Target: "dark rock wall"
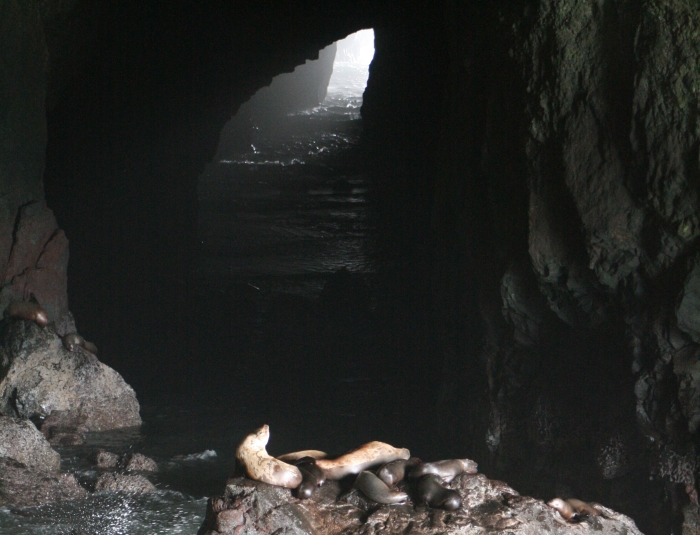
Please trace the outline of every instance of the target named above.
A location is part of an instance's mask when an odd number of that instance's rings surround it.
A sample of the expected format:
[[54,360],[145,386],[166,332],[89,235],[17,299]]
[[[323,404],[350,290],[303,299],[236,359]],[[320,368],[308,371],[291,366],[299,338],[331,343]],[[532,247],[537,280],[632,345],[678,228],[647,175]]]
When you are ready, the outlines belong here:
[[67,281],[68,243],[53,214],[45,205],[42,179],[44,174],[47,131],[46,127],[47,53],[40,14],[33,3],[7,0],[0,3],[0,226],[0,310],[10,302],[28,300],[33,294],[46,309],[50,320],[57,322],[60,331],[70,328],[72,323],[68,308],[66,288]]
[[637,519],[644,532],[663,533],[673,529],[667,522],[681,523],[683,505],[694,501],[698,416],[697,365],[698,140],[698,10],[692,3],[647,1],[553,2],[544,0],[503,5],[449,3],[446,19],[450,41],[450,76],[441,164],[432,219],[439,251],[435,279],[448,373],[439,407],[450,442],[471,444],[479,461],[523,491],[537,495],[572,494],[607,503]]

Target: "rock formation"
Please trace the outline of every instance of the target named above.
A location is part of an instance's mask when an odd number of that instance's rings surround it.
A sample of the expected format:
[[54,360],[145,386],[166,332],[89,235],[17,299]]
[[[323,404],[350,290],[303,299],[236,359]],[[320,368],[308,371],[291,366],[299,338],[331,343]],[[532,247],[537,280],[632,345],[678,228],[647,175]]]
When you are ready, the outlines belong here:
[[79,499],[87,496],[87,491],[80,486],[74,476],[60,472],[60,455],[52,449],[47,441],[31,422],[0,415],[0,505],[29,506],[58,501]]
[[98,431],[140,425],[139,405],[134,392],[124,381],[118,373],[102,363],[92,354],[80,348],[71,353],[64,348],[60,337],[49,327],[42,329],[32,322],[6,319],[0,325],[0,409],[0,413],[28,419],[50,417],[54,411],[63,411],[62,418],[85,430]]
[[224,496],[209,498],[206,517],[198,535],[226,535],[243,532],[258,533],[274,533],[282,531],[296,535],[314,535],[396,533],[431,534],[446,533],[466,533],[496,530],[515,534],[544,533],[568,534],[574,529],[579,533],[616,533],[641,534],[634,522],[626,517],[606,508],[598,506],[606,514],[573,526],[564,524],[554,511],[542,501],[522,496],[502,482],[487,479],[484,475],[464,475],[456,478],[449,486],[459,492],[463,499],[463,508],[450,512],[409,504],[380,506],[368,501],[355,491],[344,492],[338,482],[329,481],[308,500],[294,499],[291,490],[241,478],[228,480]]

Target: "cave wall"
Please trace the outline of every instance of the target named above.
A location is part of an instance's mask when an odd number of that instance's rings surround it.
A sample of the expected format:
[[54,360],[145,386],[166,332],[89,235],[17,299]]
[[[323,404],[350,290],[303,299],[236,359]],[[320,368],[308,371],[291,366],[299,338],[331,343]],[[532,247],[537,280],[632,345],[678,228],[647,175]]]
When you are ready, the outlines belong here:
[[434,284],[446,373],[438,410],[446,443],[469,444],[486,470],[515,483],[520,490],[540,496],[573,495],[603,502],[634,517],[644,532],[665,533],[678,528],[686,514],[686,530],[695,522],[698,412],[697,368],[698,142],[698,10],[689,2],[643,1],[556,2],[542,1],[499,4],[449,2],[445,18],[451,53],[439,173],[432,218],[437,251]]
[[4,309],[10,301],[20,301],[34,298],[42,304],[60,332],[72,329],[72,319],[68,310],[67,291],[68,240],[44,200],[43,180],[47,132],[46,126],[47,60],[46,46],[40,14],[32,2],[8,1],[0,2],[0,126],[0,237],[0,309]]

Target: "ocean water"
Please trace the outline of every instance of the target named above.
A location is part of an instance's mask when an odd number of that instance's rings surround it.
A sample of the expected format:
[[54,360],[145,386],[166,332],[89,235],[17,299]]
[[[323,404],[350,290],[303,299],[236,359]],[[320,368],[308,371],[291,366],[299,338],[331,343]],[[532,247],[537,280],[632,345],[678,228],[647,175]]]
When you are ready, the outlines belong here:
[[[166,399],[150,399],[140,394],[144,424],[140,429],[88,434],[86,445],[61,448],[62,466],[89,486],[98,475],[88,458],[98,447],[118,453],[139,452],[156,459],[161,471],[151,478],[158,492],[138,496],[94,494],[87,500],[29,508],[0,508],[0,535],[114,535],[195,534],[203,521],[207,497],[223,493],[226,479],[233,474],[235,447],[246,434],[264,423],[271,425],[271,440],[267,450],[274,454],[310,448],[340,453],[370,440],[382,440],[402,446],[418,445],[412,403],[422,403],[400,371],[382,368],[384,347],[374,328],[372,288],[377,270],[374,247],[376,223],[372,207],[372,185],[365,175],[359,143],[361,131],[360,107],[367,78],[367,68],[348,63],[337,65],[326,100],[318,108],[280,117],[259,117],[231,127],[236,143],[221,146],[216,160],[208,166],[199,183],[201,255],[196,274],[196,292],[203,308],[230,297],[231,314],[193,327],[212,344],[200,361],[216,363],[230,354],[231,364],[194,399],[173,395]],[[336,315],[321,306],[323,288],[341,267],[349,271],[368,292],[359,314],[347,309]]]

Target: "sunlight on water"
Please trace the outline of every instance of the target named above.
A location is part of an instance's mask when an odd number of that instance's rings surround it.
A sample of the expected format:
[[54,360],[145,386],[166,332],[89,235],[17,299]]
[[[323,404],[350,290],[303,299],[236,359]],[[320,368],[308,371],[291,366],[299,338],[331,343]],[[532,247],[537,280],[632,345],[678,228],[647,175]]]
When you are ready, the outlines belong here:
[[16,535],[69,535],[74,534],[125,535],[137,535],[176,534],[191,535],[197,532],[203,520],[207,499],[194,499],[176,492],[165,491],[136,496],[117,494],[96,494],[85,500],[51,505],[41,507],[12,510],[0,507],[0,533]]

